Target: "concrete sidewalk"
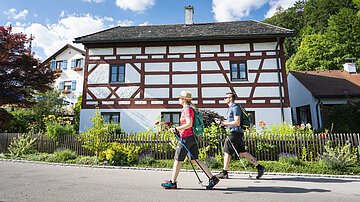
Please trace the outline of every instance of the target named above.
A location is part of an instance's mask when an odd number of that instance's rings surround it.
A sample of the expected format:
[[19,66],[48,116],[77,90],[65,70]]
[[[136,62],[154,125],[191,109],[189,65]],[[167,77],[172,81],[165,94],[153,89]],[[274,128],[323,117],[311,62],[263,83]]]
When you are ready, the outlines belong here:
[[[7,161],[0,161],[0,201],[195,201],[301,201],[359,201],[360,197],[358,193],[360,179],[351,178],[329,177],[288,176],[266,174],[262,180],[250,180],[247,174],[231,174],[229,180],[221,180],[214,190],[207,190],[198,183],[195,175],[191,172],[181,172],[178,181],[178,190],[165,190],[160,187],[160,183],[171,176],[170,170],[144,170],[97,168],[72,166],[26,163]],[[204,173],[199,173],[202,180],[207,181]]]

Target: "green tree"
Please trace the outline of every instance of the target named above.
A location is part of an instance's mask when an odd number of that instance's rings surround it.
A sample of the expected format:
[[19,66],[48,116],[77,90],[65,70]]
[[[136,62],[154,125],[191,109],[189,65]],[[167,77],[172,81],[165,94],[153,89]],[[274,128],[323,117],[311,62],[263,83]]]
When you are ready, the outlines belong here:
[[75,106],[74,111],[74,129],[77,133],[79,130],[80,118],[80,114],[82,103],[82,96],[80,96],[79,95],[78,100]]

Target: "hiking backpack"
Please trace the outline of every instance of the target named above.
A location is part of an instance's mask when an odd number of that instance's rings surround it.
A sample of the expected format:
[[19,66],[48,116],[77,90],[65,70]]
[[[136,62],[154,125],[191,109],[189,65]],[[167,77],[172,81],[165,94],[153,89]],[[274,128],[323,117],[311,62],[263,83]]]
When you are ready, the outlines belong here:
[[193,131],[196,136],[202,136],[204,131],[204,125],[202,116],[201,112],[200,112],[194,108],[192,107],[190,107],[193,111],[194,112],[194,116]]
[[237,107],[238,105],[241,111],[240,127],[245,130],[246,129],[250,128],[251,124],[250,116],[248,112],[240,105],[237,104]]

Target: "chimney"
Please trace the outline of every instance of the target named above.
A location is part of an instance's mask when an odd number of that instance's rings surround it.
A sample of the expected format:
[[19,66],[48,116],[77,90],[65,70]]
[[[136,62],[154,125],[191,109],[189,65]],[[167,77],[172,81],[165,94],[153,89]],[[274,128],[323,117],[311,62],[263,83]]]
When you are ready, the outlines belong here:
[[193,21],[194,7],[190,5],[186,6],[185,7],[185,24],[188,25],[193,25]]
[[355,62],[356,58],[346,58],[344,59],[345,61],[344,65],[343,63],[344,69],[344,70],[350,74],[357,74],[357,72]]

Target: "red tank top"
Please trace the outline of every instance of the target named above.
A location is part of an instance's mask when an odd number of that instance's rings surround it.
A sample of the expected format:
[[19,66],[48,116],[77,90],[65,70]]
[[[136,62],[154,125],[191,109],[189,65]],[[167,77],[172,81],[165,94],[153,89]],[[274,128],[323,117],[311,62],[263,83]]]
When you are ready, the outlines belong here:
[[[186,123],[186,117],[190,116],[192,121],[194,121],[194,112],[192,108],[188,107],[184,108],[183,107],[180,119],[180,126]],[[194,135],[193,131],[193,127],[191,127],[187,129],[180,132],[180,137],[183,138],[188,137]]]

